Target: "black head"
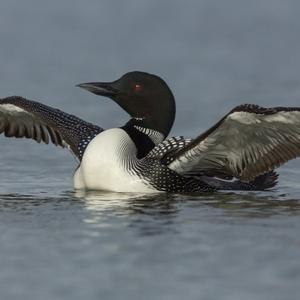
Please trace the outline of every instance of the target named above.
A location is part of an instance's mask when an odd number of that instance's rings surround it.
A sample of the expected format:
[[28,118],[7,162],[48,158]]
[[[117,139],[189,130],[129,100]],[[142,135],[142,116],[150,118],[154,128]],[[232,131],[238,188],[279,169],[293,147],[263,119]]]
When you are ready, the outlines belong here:
[[136,71],[127,73],[117,80],[112,82],[93,82],[76,85],[98,95],[105,96],[110,98],[120,105],[131,117],[139,121],[142,127],[143,126],[160,132],[167,136],[173,124],[175,116],[175,102],[174,97],[170,89],[163,79],[157,76],[143,72]]

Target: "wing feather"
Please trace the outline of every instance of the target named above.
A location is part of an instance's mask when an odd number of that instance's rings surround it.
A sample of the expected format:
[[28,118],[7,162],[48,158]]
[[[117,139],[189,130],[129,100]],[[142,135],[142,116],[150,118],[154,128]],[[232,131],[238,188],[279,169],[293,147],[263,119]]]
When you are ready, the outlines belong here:
[[169,164],[169,168],[183,175],[218,173],[239,178],[244,181],[251,181],[256,177],[281,165],[289,160],[300,156],[300,108],[289,108],[285,107],[265,108],[254,105],[242,105],[234,109],[209,130],[195,139],[188,145],[179,151],[173,161]]
[[14,137],[19,138],[23,137],[33,139],[39,143],[43,142],[47,144],[51,141],[54,145],[64,147],[67,145],[78,158],[81,159],[83,152],[79,147],[80,141],[86,138],[90,138],[104,130],[101,127],[94,125],[62,111],[48,106],[38,102],[15,96],[0,99],[0,133],[4,133],[5,137]]

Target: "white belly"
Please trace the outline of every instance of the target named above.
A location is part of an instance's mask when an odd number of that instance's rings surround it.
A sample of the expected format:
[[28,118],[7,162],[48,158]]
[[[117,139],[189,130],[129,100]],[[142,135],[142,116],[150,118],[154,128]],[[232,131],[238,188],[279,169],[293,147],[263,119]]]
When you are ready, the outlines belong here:
[[80,166],[76,171],[74,175],[74,185],[75,189],[85,189],[102,190],[118,192],[155,192],[156,190],[139,177],[126,169],[124,162],[129,156],[136,160],[136,147],[128,135],[123,129],[116,128],[105,131],[96,136],[88,145],[84,153]]

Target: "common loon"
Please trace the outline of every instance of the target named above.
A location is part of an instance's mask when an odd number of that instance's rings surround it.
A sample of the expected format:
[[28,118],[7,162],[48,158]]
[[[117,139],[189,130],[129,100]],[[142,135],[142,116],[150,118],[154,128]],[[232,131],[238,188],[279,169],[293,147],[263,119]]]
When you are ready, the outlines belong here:
[[194,139],[188,139],[181,136],[167,138],[175,119],[175,102],[173,94],[164,80],[157,76],[143,72],[135,71],[127,73],[114,82],[94,82],[79,84],[79,87],[101,96],[109,97],[126,111],[132,117],[124,126],[107,130],[59,110],[34,101],[15,96],[0,99],[0,133],[4,132],[7,137],[24,137],[47,143],[51,142],[56,145],[68,148],[78,159],[79,165],[74,174],[74,189],[92,189],[119,192],[168,192],[177,193],[210,192],[218,190],[265,190],[276,185],[278,176],[273,169],[300,155],[300,108],[282,107],[266,108],[251,104],[238,105],[212,127]]

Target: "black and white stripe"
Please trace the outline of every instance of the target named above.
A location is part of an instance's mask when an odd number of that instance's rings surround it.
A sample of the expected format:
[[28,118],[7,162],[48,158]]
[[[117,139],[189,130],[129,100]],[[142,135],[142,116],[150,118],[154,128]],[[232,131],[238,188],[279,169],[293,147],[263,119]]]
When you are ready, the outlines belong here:
[[148,136],[155,145],[156,145],[163,141],[164,137],[165,136],[161,133],[152,129],[151,129],[136,125],[134,125],[134,128],[140,132]]
[[151,151],[148,155],[148,158],[155,158],[160,160],[162,164],[167,165],[171,163],[174,159],[176,153],[181,149],[185,147],[191,143],[192,139],[185,138],[182,136],[178,136],[176,137],[172,137],[167,139],[160,143],[154,148]]

